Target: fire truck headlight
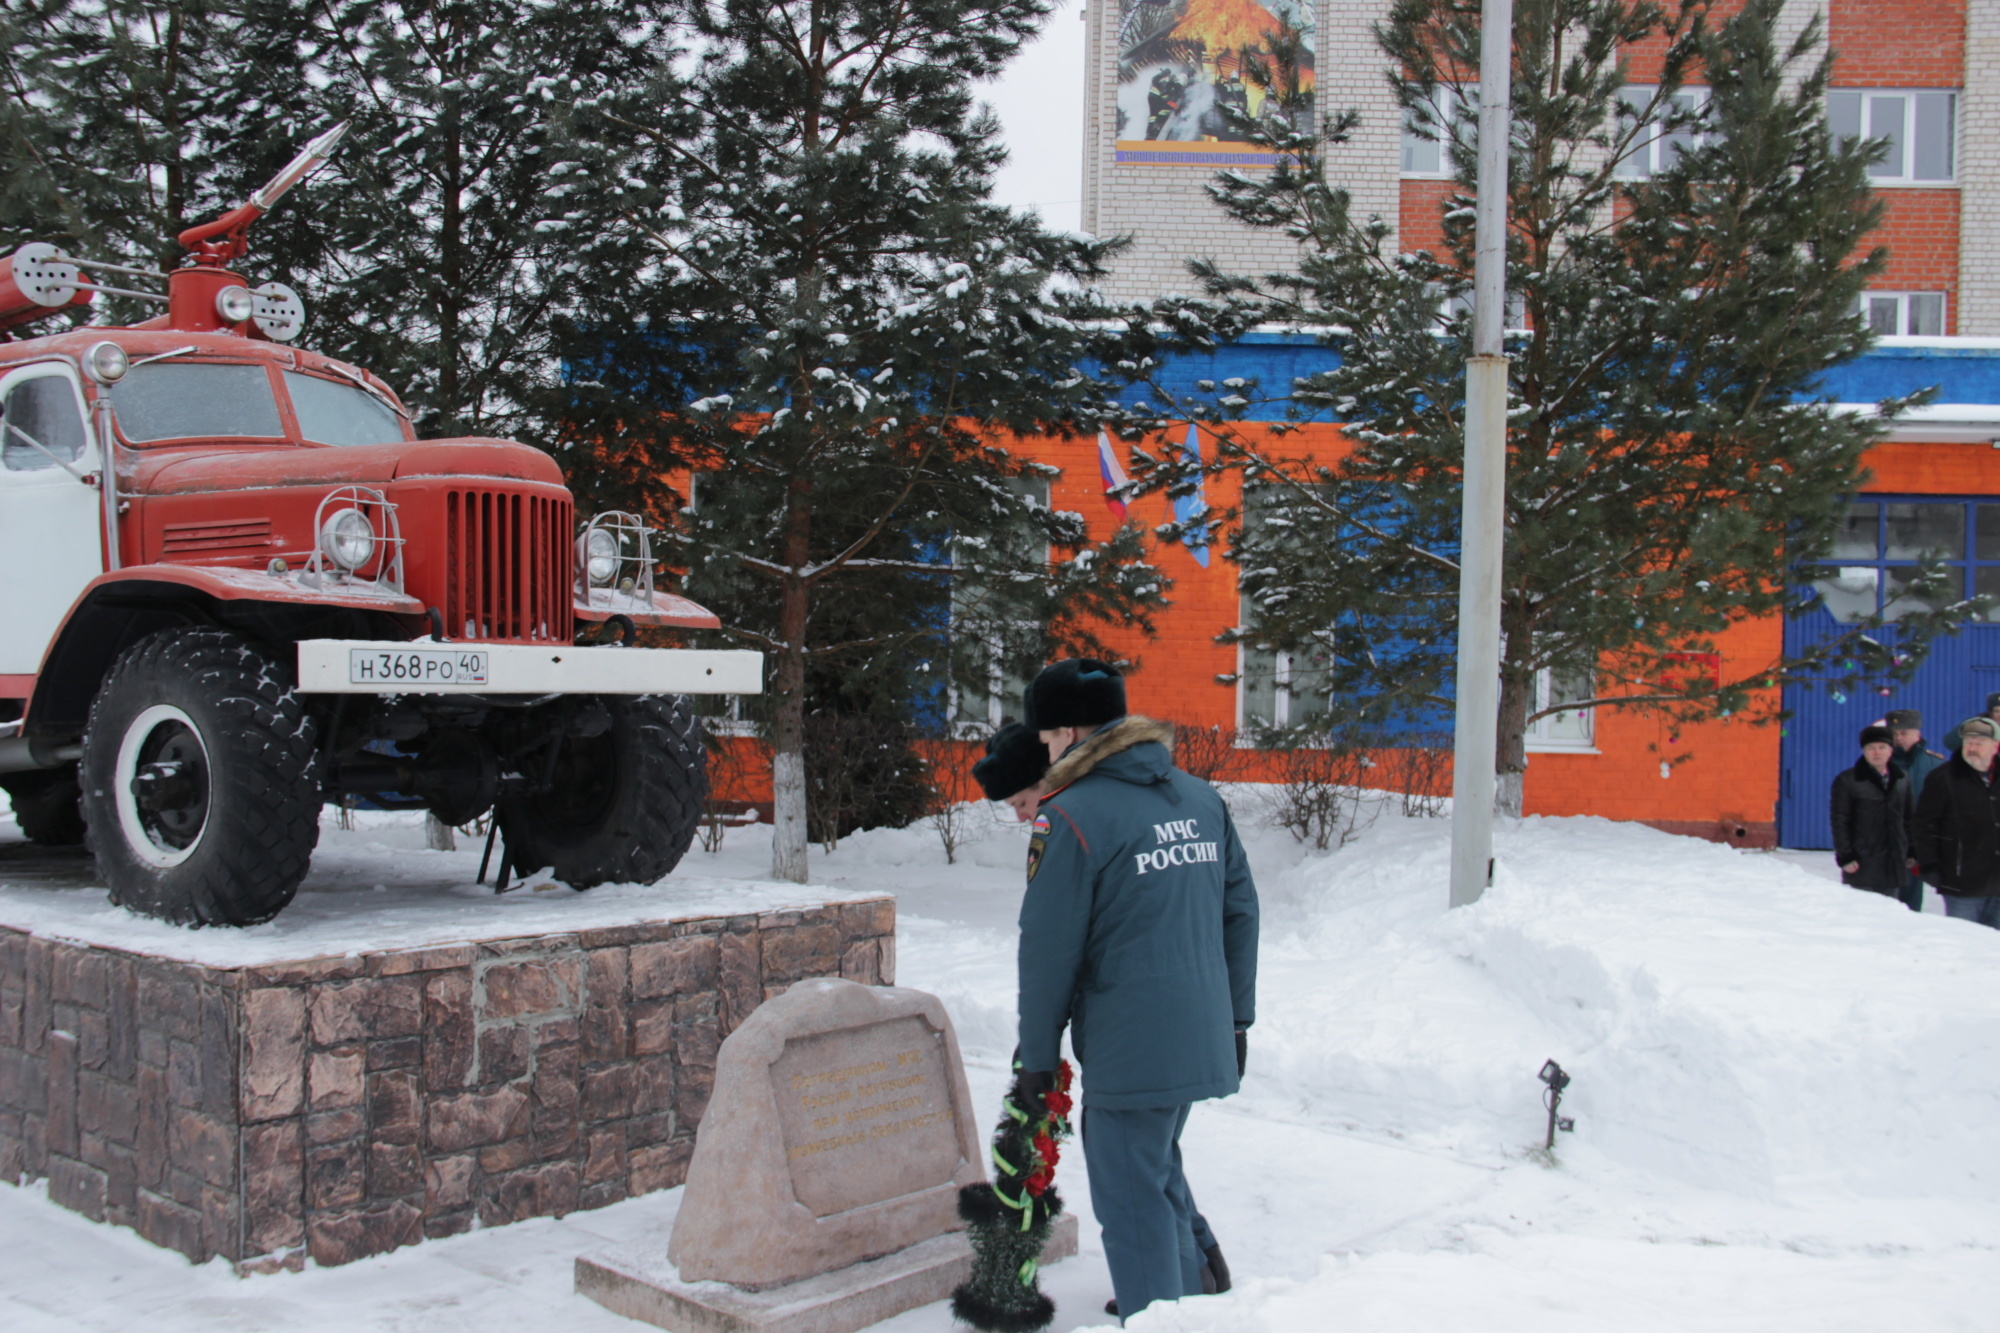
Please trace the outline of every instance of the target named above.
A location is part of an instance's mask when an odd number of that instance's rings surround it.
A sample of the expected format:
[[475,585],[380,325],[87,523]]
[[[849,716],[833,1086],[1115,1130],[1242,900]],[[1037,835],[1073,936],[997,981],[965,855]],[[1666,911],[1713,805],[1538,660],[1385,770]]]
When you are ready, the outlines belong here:
[[374,554],[376,535],[369,519],[358,509],[343,509],[328,517],[320,531],[320,549],[324,555],[345,570],[354,571],[367,564]]
[[251,318],[255,310],[255,298],[249,289],[239,286],[228,286],[218,291],[215,298],[215,306],[218,317],[226,324],[239,324]]
[[127,355],[118,344],[110,342],[98,342],[88,347],[82,358],[82,367],[92,380],[101,385],[115,384],[125,375],[129,367]]
[[609,586],[616,576],[619,564],[619,544],[615,535],[605,528],[593,528],[588,531],[583,542],[584,549],[582,554],[589,583],[597,587]]

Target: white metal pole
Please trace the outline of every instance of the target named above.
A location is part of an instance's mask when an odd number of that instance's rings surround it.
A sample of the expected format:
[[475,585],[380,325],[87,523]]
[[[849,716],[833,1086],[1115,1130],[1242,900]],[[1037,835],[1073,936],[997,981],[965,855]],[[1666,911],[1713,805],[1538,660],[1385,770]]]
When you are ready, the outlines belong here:
[[1500,649],[1499,612],[1503,543],[1508,361],[1503,351],[1506,235],[1511,86],[1512,0],[1483,0],[1482,17],[1472,354],[1467,363],[1464,479],[1457,659],[1450,904],[1455,907],[1477,901],[1491,881]]

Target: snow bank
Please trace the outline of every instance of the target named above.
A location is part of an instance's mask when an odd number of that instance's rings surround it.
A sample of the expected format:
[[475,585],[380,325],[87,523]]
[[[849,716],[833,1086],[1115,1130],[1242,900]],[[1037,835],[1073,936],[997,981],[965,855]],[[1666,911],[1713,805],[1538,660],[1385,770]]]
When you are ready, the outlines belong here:
[[503,896],[476,882],[481,847],[475,843],[450,853],[427,850],[422,813],[356,812],[354,830],[341,829],[329,810],[310,872],[294,901],[273,921],[248,928],[189,930],[130,913],[110,903],[106,890],[95,882],[90,858],[79,851],[49,851],[0,839],[0,924],[52,937],[222,967],[584,929],[697,916],[748,914],[880,895],[888,889],[848,889],[681,872],[652,885],[606,885],[579,894],[540,875],[529,875]]
[[1251,1043],[1256,1077],[1247,1092],[1270,1113],[1306,1116],[1464,1156],[1503,1159],[1537,1143],[1545,1118],[1535,1071],[1553,1057],[1575,1078],[1563,1105],[1579,1126],[1557,1151],[1587,1146],[1620,1166],[1702,1187],[1771,1198],[1830,1189],[1864,1195],[1992,1198],[2000,1184],[2000,1142],[1991,1134],[2000,1088],[2000,933],[1906,910],[1890,900],[1828,882],[1780,859],[1595,819],[1529,819],[1498,834],[1496,885],[1477,906],[1447,914],[1448,825],[1386,816],[1342,853],[1305,862],[1266,886],[1264,1006]]

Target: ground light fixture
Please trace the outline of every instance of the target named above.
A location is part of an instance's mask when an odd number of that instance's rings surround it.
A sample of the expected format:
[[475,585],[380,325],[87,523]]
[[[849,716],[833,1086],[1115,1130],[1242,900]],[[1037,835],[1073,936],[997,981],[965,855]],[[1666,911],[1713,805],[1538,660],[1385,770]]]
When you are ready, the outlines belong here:
[[1545,1086],[1543,1101],[1548,1110],[1548,1122],[1545,1150],[1552,1152],[1557,1130],[1564,1132],[1574,1132],[1574,1119],[1559,1116],[1559,1108],[1562,1094],[1571,1082],[1571,1077],[1551,1058],[1539,1069],[1538,1078]]

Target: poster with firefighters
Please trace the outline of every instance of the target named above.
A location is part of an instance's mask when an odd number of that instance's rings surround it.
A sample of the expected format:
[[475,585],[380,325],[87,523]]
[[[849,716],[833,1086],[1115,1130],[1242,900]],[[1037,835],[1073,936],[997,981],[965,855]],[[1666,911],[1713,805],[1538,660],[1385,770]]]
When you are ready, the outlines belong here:
[[1309,94],[1305,105],[1290,113],[1302,130],[1311,128],[1314,38],[1313,0],[1119,0],[1119,83],[1117,103],[1116,162],[1176,165],[1268,165],[1273,155],[1244,140],[1229,110],[1253,121],[1284,113],[1246,66],[1246,58],[1270,52],[1275,35],[1286,27],[1300,32],[1304,48],[1300,63],[1301,91]]

